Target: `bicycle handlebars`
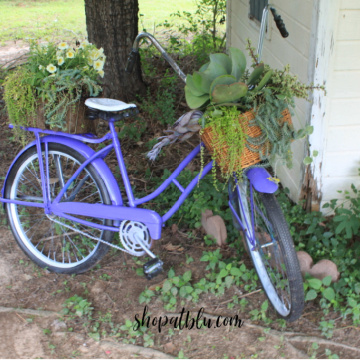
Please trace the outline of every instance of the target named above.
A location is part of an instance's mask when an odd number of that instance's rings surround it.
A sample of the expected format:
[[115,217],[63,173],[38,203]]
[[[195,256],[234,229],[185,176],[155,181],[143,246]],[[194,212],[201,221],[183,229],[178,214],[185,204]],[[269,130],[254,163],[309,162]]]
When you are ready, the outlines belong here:
[[141,32],[143,33],[138,34],[134,41],[132,49],[128,58],[127,64],[125,70],[126,72],[131,73],[133,69],[135,63],[139,55],[139,43],[142,38],[148,38],[157,49],[158,49],[162,56],[170,65],[183,81],[186,84],[186,76],[177,64],[167,53],[157,40],[153,36],[145,32]]
[[271,7],[270,7],[274,20],[278,29],[283,37],[285,38],[289,36],[289,34],[282,19],[280,15],[278,15],[275,8]]
[[268,16],[269,8],[273,14],[274,20],[281,34],[284,38],[288,36],[289,34],[285,27],[285,25],[280,15],[278,15],[274,7],[269,4],[264,7],[262,17],[260,30],[258,46],[257,50],[258,56],[258,60],[260,63],[262,53],[263,43],[266,27]]

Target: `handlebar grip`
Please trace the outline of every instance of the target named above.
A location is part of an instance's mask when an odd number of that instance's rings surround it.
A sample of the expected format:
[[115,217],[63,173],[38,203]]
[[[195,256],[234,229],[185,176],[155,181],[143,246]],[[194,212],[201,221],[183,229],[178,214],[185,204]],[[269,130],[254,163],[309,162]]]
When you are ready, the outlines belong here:
[[277,14],[275,9],[271,7],[270,9],[273,15],[276,25],[282,36],[283,37],[285,38],[289,36],[289,34],[282,19],[280,15]]
[[139,53],[137,50],[133,49],[132,49],[129,55],[126,66],[125,71],[128,73],[132,73],[133,69],[138,57],[139,57]]

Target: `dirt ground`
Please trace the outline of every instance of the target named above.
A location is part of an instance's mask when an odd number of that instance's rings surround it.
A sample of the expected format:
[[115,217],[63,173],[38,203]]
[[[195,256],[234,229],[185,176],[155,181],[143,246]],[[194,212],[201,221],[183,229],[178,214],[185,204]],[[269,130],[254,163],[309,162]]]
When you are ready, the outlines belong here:
[[[144,336],[135,337],[128,331],[120,329],[128,320],[134,323],[136,314],[142,317],[145,304],[139,304],[139,296],[146,288],[161,284],[172,266],[178,275],[191,269],[194,282],[204,277],[205,265],[199,261],[204,250],[215,250],[215,247],[206,247],[201,233],[197,233],[191,238],[185,235],[186,229],[166,228],[160,241],[155,243],[154,251],[164,262],[164,273],[149,281],[136,273],[136,269],[141,267],[134,258],[116,251],[110,251],[96,268],[82,275],[72,276],[55,274],[39,268],[28,259],[17,245],[10,230],[5,223],[5,215],[0,212],[0,358],[7,358],[214,358],[327,358],[334,354],[342,358],[360,358],[360,330],[333,314],[336,326],[333,337],[328,341],[317,328],[323,314],[317,303],[308,303],[301,318],[283,328],[270,308],[266,315],[273,321],[269,324],[250,319],[249,311],[260,308],[266,297],[261,290],[247,294],[233,287],[222,298],[209,294],[200,296],[200,302],[179,304],[176,311],[166,311],[160,298],[155,296],[147,306],[152,318],[178,316],[183,308],[195,318],[202,307],[204,312],[203,316],[214,320],[218,315],[232,317],[236,315],[243,321],[241,327],[222,326],[209,328],[176,330],[171,324],[165,325],[160,333],[156,327],[150,327]],[[14,155],[22,148],[11,140],[11,132],[7,126],[3,103],[0,102],[0,187]],[[93,306],[92,318],[71,316],[62,314],[64,302],[75,295],[81,296]],[[243,309],[238,305],[229,310],[227,305],[234,295],[247,298],[250,303]],[[221,250],[225,258],[234,255],[231,249],[227,248]],[[195,260],[187,265],[186,255],[190,256]]]

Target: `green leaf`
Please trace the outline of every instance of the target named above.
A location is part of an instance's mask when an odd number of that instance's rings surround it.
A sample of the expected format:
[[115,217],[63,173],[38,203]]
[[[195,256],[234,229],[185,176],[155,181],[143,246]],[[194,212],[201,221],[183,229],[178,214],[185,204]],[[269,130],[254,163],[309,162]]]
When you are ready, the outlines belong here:
[[195,86],[205,93],[209,93],[212,80],[205,74],[201,72],[194,72],[193,75],[192,79]]
[[359,296],[360,292],[360,283],[356,283],[354,289],[355,291]]
[[182,286],[179,291],[180,298],[181,297],[186,297],[187,293],[187,291],[186,286]]
[[231,276],[227,276],[225,279],[225,286],[228,288],[232,285],[233,281],[233,277]]
[[273,70],[268,70],[262,79],[259,83],[254,90],[254,92],[258,92],[259,91],[268,83],[271,78],[273,74]]
[[261,306],[261,310],[264,312],[267,311],[269,305],[268,300],[267,300],[263,302]]
[[194,80],[192,75],[187,75],[186,82],[186,86],[188,86],[192,93],[196,96],[201,96],[205,94],[206,92],[201,87],[201,82],[200,84],[196,84]]
[[246,58],[243,52],[240,50],[236,48],[230,47],[229,50],[232,68],[231,71],[231,75],[232,75],[239,81],[243,74],[246,68]]
[[310,157],[305,157],[305,159],[303,161],[304,165],[308,165],[312,163],[313,161],[314,160]]
[[172,282],[168,280],[166,280],[163,285],[162,290],[163,293],[167,293],[172,287]]
[[168,272],[168,278],[170,278],[170,279],[174,277],[175,276],[175,272],[172,267]]
[[309,125],[305,127],[305,132],[306,130],[307,135],[311,135],[313,133],[314,129],[314,127],[310,125]]
[[215,62],[211,61],[208,67],[205,71],[200,73],[202,75],[203,75],[212,82],[213,80],[219,76],[228,74],[226,68],[219,64]]
[[317,294],[315,290],[312,289],[308,291],[305,298],[305,301],[309,301],[314,300],[317,296]]
[[326,277],[322,279],[322,282],[324,286],[330,286],[332,279],[332,277],[330,276],[326,276]]
[[171,291],[170,291],[173,296],[175,296],[179,293],[178,292],[177,286],[176,288],[175,286],[171,288]]
[[197,109],[201,107],[206,104],[209,100],[209,95],[207,94],[200,96],[198,96],[194,95],[188,85],[186,85],[185,88],[185,95],[186,101],[188,105],[191,109]]
[[223,75],[218,77],[211,83],[210,88],[210,94],[212,93],[216,85],[230,85],[236,82],[236,78],[234,76],[230,75]]
[[254,85],[258,82],[264,71],[264,64],[262,63],[258,65],[257,65],[252,72],[249,77],[247,81],[247,84],[250,85]]
[[208,67],[210,63],[211,62],[208,62],[206,63],[200,67],[199,72],[204,72]]
[[190,270],[186,272],[185,272],[183,276],[183,279],[185,283],[189,282],[191,278],[192,274]]
[[334,288],[329,287],[325,289],[322,293],[323,297],[324,297],[328,300],[330,301],[335,299],[335,293],[333,289]]
[[200,260],[201,261],[209,261],[209,256],[210,255],[206,254],[202,256]]
[[213,63],[218,65],[219,66],[220,66],[226,70],[227,74],[230,74],[232,70],[232,64],[231,60],[229,56],[223,53],[218,53],[216,54],[210,54],[210,64]]
[[357,302],[356,300],[352,298],[348,298],[348,302],[349,306],[351,306],[353,308],[357,306]]
[[239,100],[240,98],[245,96],[248,90],[246,84],[239,82],[238,82],[228,85],[216,85],[214,88],[213,92],[211,94],[211,99],[215,104],[219,104],[231,102]]
[[225,269],[222,269],[219,274],[218,276],[219,278],[223,278],[228,275],[229,272]]
[[308,279],[309,286],[314,289],[317,290],[319,290],[320,289],[322,285],[322,281],[318,279],[314,278],[310,278],[312,279]]
[[241,276],[242,272],[241,273],[240,269],[236,268],[232,267],[234,268],[231,268],[230,273],[232,275],[236,277],[237,277]]

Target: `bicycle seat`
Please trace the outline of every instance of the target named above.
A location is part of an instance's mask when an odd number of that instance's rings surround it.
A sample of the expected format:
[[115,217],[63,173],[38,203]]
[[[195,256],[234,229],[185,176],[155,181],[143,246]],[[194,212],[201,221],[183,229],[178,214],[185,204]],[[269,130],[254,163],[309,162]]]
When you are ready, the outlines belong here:
[[138,110],[135,104],[128,104],[119,100],[104,98],[89,98],[85,101],[85,105],[89,108],[89,112],[88,117],[92,119],[100,118],[107,121],[117,121],[124,118],[133,116],[137,114]]

